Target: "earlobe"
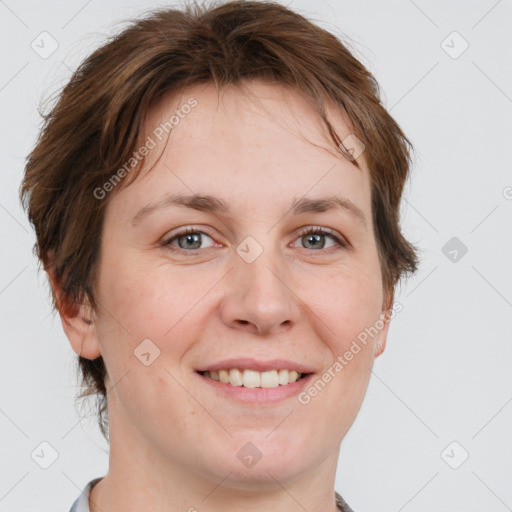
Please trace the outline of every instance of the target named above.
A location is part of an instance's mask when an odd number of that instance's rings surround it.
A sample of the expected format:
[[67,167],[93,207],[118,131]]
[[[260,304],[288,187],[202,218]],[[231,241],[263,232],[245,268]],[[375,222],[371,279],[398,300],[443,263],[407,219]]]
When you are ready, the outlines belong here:
[[379,326],[379,331],[378,335],[376,339],[375,350],[375,358],[379,357],[384,351],[386,347],[387,335],[389,327],[390,318],[388,312],[384,311],[384,312],[380,314],[379,319],[378,328]]
[[375,350],[375,358],[379,357],[384,351],[386,347],[387,338],[389,327],[394,294],[391,294],[388,301],[383,304],[383,308],[381,313],[379,316],[379,333],[376,339]]
[[96,331],[96,325],[90,313],[91,307],[88,305],[79,305],[76,316],[68,316],[59,311],[59,313],[64,331],[75,353],[85,358],[93,360],[101,356],[101,350],[98,341]]
[[93,360],[101,356],[101,349],[98,341],[96,329],[96,319],[97,317],[88,301],[84,304],[71,304],[64,298],[61,290],[56,281],[53,269],[47,270],[50,283],[57,303],[56,304],[64,331],[75,353],[85,358]]
[[386,346],[386,341],[385,339],[383,343],[379,342],[377,342],[375,353],[375,358],[379,357],[384,351]]

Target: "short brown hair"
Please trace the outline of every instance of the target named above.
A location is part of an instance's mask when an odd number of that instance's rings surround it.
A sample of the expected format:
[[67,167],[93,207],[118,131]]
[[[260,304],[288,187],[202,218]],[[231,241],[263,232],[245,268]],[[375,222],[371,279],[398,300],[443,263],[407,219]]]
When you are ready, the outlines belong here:
[[[166,93],[184,89],[188,85],[213,82],[217,88],[251,79],[261,79],[290,86],[307,97],[325,125],[336,147],[347,156],[339,137],[326,117],[326,100],[332,102],[352,122],[354,133],[365,145],[364,157],[370,171],[372,214],[386,300],[392,299],[395,287],[401,277],[415,272],[418,264],[416,249],[402,235],[399,224],[399,207],[404,184],[409,174],[412,145],[381,103],[379,87],[373,75],[356,59],[339,39],[299,14],[274,1],[232,1],[208,7],[188,4],[181,10],[169,8],[151,11],[146,17],[132,21],[130,25],[93,53],[80,65],[58,96],[58,100],[48,114],[42,113],[44,122],[36,146],[28,157],[19,196],[36,231],[35,252],[46,270],[53,271],[60,294],[51,289],[54,308],[73,316],[78,305],[86,300],[97,311],[94,291],[103,219],[108,200],[98,200],[94,194],[131,156],[141,135],[142,124],[151,106]],[[98,417],[100,429],[108,441],[108,417],[105,382],[106,370],[102,357],[92,360],[77,356],[85,390],[79,397],[98,394]],[[129,174],[133,181],[137,175],[135,171]]]

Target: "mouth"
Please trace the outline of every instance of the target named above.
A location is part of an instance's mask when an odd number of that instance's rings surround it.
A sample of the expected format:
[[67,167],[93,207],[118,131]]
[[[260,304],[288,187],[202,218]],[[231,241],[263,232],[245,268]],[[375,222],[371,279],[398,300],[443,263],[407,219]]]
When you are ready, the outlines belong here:
[[298,372],[297,370],[279,369],[280,370],[259,371],[247,369],[232,368],[227,369],[204,371],[198,371],[198,373],[207,379],[235,387],[253,388],[263,388],[268,389],[277,388],[281,386],[287,386],[307,377],[312,373]]
[[297,395],[312,382],[317,367],[302,362],[298,359],[277,358],[264,360],[252,357],[238,357],[210,363],[195,368],[195,372],[204,386],[205,393],[212,393],[217,398],[226,398],[236,404],[256,405],[273,404],[285,399],[291,399]]
[[213,393],[216,398],[220,397],[238,405],[255,406],[274,405],[286,399],[296,399],[298,394],[311,384],[314,374],[284,369],[280,370],[260,371],[233,368],[223,370],[216,370],[196,371],[197,376],[205,386],[205,393]]

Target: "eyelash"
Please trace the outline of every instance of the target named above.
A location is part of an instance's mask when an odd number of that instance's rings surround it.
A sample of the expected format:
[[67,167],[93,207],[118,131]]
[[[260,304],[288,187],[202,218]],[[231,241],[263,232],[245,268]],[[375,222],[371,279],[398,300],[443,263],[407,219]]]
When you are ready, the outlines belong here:
[[[307,227],[309,228],[304,228],[299,231],[297,238],[305,236],[309,234],[318,234],[330,237],[334,240],[339,247],[335,248],[322,249],[318,250],[310,249],[314,252],[325,252],[331,249],[339,250],[342,249],[348,249],[351,247],[349,243],[342,238],[337,236],[334,232],[326,228],[314,227]],[[195,249],[187,250],[177,247],[172,246],[171,243],[175,240],[188,234],[204,234],[213,239],[209,234],[205,232],[192,227],[189,227],[174,235],[162,243],[163,246],[175,252],[182,253],[190,253],[194,254],[203,249]],[[304,250],[308,250],[305,247]]]

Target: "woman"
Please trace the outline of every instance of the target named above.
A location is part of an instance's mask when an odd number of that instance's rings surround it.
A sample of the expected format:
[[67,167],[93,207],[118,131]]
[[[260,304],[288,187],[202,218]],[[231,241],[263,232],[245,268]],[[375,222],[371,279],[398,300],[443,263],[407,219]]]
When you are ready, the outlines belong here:
[[268,2],[229,2],[219,6],[160,10],[140,19],[95,52],[77,70],[47,117],[38,143],[28,158],[20,194],[37,234],[36,250],[52,285],[53,300],[82,371],[86,394],[98,394],[99,425],[110,445],[109,474],[90,481],[71,511],[202,510],[351,511],[334,489],[340,445],[361,407],[375,358],[384,350],[390,320],[396,308],[392,296],[399,279],[417,269],[416,249],[400,234],[398,208],[410,164],[410,143],[380,103],[375,79],[337,38],[282,5]]

